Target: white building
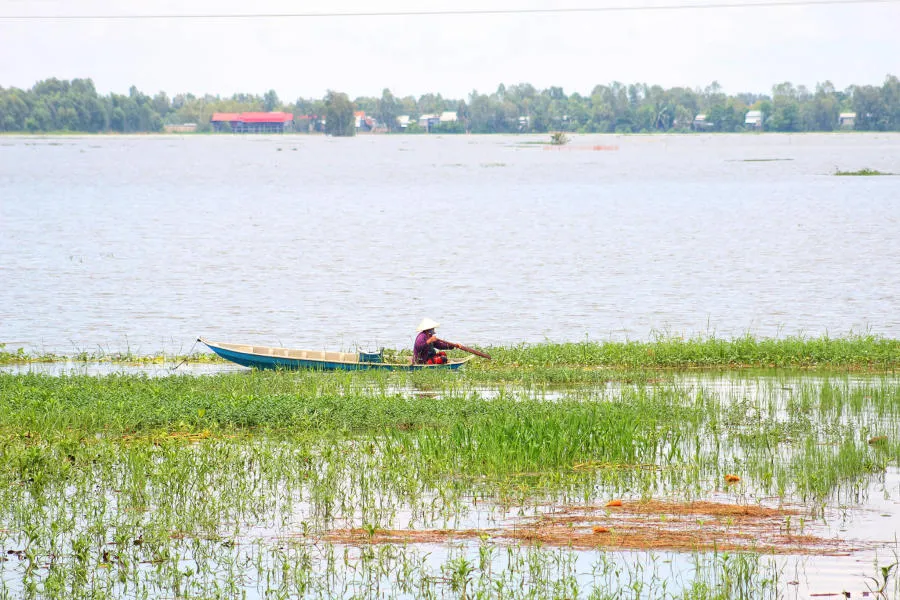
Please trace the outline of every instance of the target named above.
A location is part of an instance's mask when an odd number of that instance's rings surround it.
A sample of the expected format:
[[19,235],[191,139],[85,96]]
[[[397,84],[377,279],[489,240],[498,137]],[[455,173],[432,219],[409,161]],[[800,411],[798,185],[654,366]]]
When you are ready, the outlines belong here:
[[418,121],[418,125],[423,128],[430,129],[430,126],[441,121],[439,115],[433,114],[424,114],[419,117]]
[[703,130],[712,127],[713,123],[707,120],[707,114],[697,114],[692,123],[693,128],[697,130]]
[[755,128],[762,128],[763,118],[761,110],[751,110],[747,112],[745,119],[745,126],[749,126]]
[[854,112],[849,112],[845,113],[839,113],[839,126],[842,128],[853,129],[855,125],[856,113]]

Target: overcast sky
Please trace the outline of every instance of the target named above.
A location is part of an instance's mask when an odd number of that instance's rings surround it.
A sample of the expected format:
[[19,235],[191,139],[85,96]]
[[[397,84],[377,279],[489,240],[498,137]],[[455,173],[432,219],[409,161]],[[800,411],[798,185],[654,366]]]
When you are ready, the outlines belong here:
[[351,96],[379,96],[385,86],[398,96],[440,93],[445,97],[466,98],[471,91],[493,92],[499,84],[531,83],[539,89],[560,85],[566,93],[589,94],[594,86],[615,81],[701,88],[716,80],[728,94],[746,92],[769,93],[773,84],[785,81],[809,86],[830,79],[840,90],[852,84],[881,84],[888,73],[900,76],[900,0],[846,5],[533,14],[270,18],[262,19],[10,20],[11,15],[83,15],[386,12],[483,9],[608,7],[701,4],[713,0],[456,0],[450,1],[374,0],[362,1],[214,0],[0,0],[0,86],[27,88],[45,78],[92,78],[100,93],[126,93],[131,84],[151,95],[157,92],[231,95],[237,92],[260,94],[274,88],[282,101],[322,97],[329,88]]

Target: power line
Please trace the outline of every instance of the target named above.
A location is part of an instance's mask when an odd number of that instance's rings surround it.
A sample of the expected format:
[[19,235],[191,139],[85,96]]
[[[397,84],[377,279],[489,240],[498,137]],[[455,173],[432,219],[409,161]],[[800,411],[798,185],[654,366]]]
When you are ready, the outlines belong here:
[[697,4],[682,4],[634,6],[625,5],[597,7],[490,9],[436,10],[369,12],[303,12],[269,13],[181,14],[129,14],[11,15],[0,15],[0,20],[23,21],[46,21],[50,20],[65,21],[88,20],[199,20],[312,18],[405,17],[501,15],[595,13],[725,9],[736,8],[764,8],[898,3],[900,0],[794,0],[750,2],[740,1]]

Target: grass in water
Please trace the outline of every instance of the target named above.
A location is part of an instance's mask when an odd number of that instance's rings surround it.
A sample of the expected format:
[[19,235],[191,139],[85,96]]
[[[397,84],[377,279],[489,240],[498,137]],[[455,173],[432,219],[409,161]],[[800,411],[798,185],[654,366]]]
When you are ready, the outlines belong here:
[[861,170],[853,171],[846,171],[836,170],[834,174],[836,176],[885,176],[894,175],[893,173],[883,172],[876,170],[866,168]]
[[792,161],[792,158],[757,158],[755,159],[742,159],[742,162],[769,162],[788,161]]
[[[776,597],[783,589],[762,555],[815,549],[814,526],[855,500],[871,478],[900,463],[900,383],[892,374],[840,374],[821,369],[814,374],[678,371],[655,383],[635,372],[634,380],[549,388],[509,380],[487,386],[480,372],[385,373],[243,372],[194,377],[0,375],[0,543],[6,559],[0,567],[0,596],[68,598],[157,597],[476,597]],[[590,372],[570,365],[595,363],[648,347],[578,345],[507,349],[495,361],[545,361],[553,354],[560,367],[540,373]],[[869,347],[821,342],[803,350],[837,364]],[[614,548],[655,549],[623,564]],[[730,348],[743,357],[762,352],[756,343]],[[639,535],[647,519],[653,519],[654,535]],[[679,341],[669,351],[678,357],[686,352]],[[768,520],[754,524],[743,521],[757,513]],[[671,572],[659,570],[670,559],[678,564]],[[742,543],[737,530],[756,532]],[[798,350],[789,345],[780,349],[785,357]],[[702,504],[714,493],[720,505]],[[385,540],[385,532],[400,532],[396,540]],[[686,554],[659,555],[669,548]],[[747,507],[729,513],[728,504]]]

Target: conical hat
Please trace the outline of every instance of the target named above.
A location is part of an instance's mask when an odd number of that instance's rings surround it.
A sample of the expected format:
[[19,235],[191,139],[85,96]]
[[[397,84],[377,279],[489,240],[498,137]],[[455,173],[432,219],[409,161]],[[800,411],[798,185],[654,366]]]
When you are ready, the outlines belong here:
[[417,332],[421,333],[423,331],[436,328],[439,326],[439,323],[431,319],[426,317],[420,322],[417,328]]

